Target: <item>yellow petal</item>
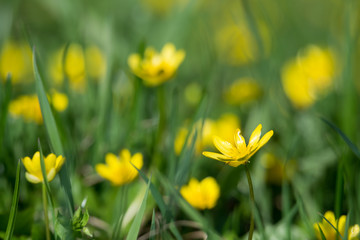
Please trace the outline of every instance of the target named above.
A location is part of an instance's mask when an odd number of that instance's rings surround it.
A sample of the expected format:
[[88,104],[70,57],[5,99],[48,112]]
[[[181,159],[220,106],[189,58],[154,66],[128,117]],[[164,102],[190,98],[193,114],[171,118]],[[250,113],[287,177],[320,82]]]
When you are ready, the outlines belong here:
[[34,173],[39,174],[41,174],[42,170],[41,172],[40,154],[38,151],[33,155],[32,162],[32,164],[34,172]]
[[[327,211],[324,216],[333,226],[336,226],[337,225],[336,222],[334,213],[331,211]],[[328,222],[324,219],[322,220],[323,222],[323,224],[327,224],[328,226]]]
[[106,163],[110,168],[115,167],[119,164],[119,160],[117,156],[115,154],[111,153],[107,153],[105,157],[105,161]]
[[351,227],[350,226],[349,233],[349,238],[350,240],[354,240],[358,238],[356,237],[358,237],[360,232],[360,228],[358,224],[355,225]]
[[61,168],[65,161],[65,158],[60,155],[60,156],[57,157],[56,160],[55,168],[56,172],[59,172]]
[[243,160],[241,161],[229,161],[225,162],[226,164],[232,167],[238,167],[240,165],[244,164],[249,160]]
[[230,157],[226,156],[222,154],[211,152],[203,152],[202,154],[205,156],[216,160],[222,161],[224,161],[222,162],[231,160],[236,161]]
[[104,164],[97,164],[95,167],[96,172],[102,177],[109,180],[111,177],[111,171],[108,166],[107,166]]
[[133,163],[136,168],[141,169],[143,165],[143,157],[141,153],[136,153],[136,155],[135,153],[131,159],[131,163]]
[[260,148],[268,142],[273,135],[273,130],[272,130],[268,132],[260,139],[258,146],[258,148]]
[[249,151],[251,151],[252,148],[256,146],[256,145],[259,141],[261,133],[262,126],[260,123],[252,133],[250,137],[249,143],[248,146]]
[[131,154],[129,150],[128,149],[124,149],[120,152],[119,157],[120,155],[120,160],[123,161],[130,161],[131,159]]
[[141,61],[141,58],[139,54],[131,54],[128,59],[128,64],[133,71],[137,69],[138,69],[139,65]]
[[47,174],[47,178],[48,182],[52,181],[56,175],[56,169],[55,168],[51,168],[49,172]]
[[30,158],[28,157],[24,157],[26,158],[22,158],[22,161],[24,165],[26,170],[28,171],[26,172],[32,173],[34,172],[33,168],[32,164],[33,166],[33,164]]
[[50,169],[54,168],[56,164],[56,158],[55,154],[52,153],[50,154],[45,158],[44,159],[45,164],[46,168],[46,173],[49,173]]
[[210,209],[214,207],[215,207],[218,197],[219,199],[220,193],[220,188],[216,181],[213,177],[207,177],[202,180],[200,184],[201,191],[204,198],[204,204],[206,208]]
[[234,134],[234,139],[236,147],[240,153],[245,153],[246,151],[246,143],[244,138],[241,134],[241,133],[240,129],[237,129],[235,135]]
[[25,174],[26,179],[30,182],[36,184],[41,182],[43,181],[38,178],[38,177],[31,174],[27,172]]
[[234,158],[239,154],[238,150],[230,143],[216,136],[213,138],[213,142],[216,148],[223,154],[229,157]]

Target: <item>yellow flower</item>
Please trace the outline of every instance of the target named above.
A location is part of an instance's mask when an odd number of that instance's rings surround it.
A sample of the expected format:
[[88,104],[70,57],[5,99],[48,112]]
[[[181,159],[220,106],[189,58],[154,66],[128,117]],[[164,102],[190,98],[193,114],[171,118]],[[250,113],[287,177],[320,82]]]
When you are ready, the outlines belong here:
[[0,76],[4,81],[10,72],[12,78],[11,79],[13,83],[18,83],[21,81],[28,81],[31,74],[31,57],[32,55],[31,50],[28,44],[22,43],[23,44],[12,42],[7,42],[1,50],[0,59]]
[[[25,174],[26,179],[30,182],[35,184],[38,183],[43,182],[43,177],[41,169],[40,154],[38,150],[33,156],[31,160],[29,157],[22,158],[22,161],[27,171]],[[47,179],[49,182],[53,180],[56,175],[60,170],[65,161],[65,158],[60,155],[60,156],[56,157],[56,155],[52,153],[45,157],[44,158],[45,167],[46,169]]]
[[[315,230],[317,238],[320,240],[322,239],[321,234],[319,228],[320,227],[326,239],[327,240],[333,240],[337,239],[337,233],[335,229],[324,219],[323,218],[322,222],[316,223],[313,226]],[[335,219],[335,214],[331,211],[327,211],[324,216],[339,232],[342,236],[344,236],[345,230],[346,216],[342,215],[339,219]],[[348,235],[348,240],[353,240],[358,239],[358,237],[360,232],[360,228],[357,224],[349,228]]]
[[295,173],[297,168],[297,164],[295,160],[291,159],[292,160],[287,161],[286,166],[284,162],[272,153],[266,153],[261,156],[261,164],[263,167],[265,171],[265,181],[268,183],[272,184],[281,185],[283,181],[284,180],[288,180],[292,179]]
[[9,111],[12,116],[17,117],[23,117],[26,121],[30,122],[31,121],[35,122],[40,125],[43,121],[41,110],[37,95],[24,95],[10,102],[9,107]]
[[56,91],[57,90],[53,90],[51,95],[51,99],[50,100],[53,106],[57,111],[62,112],[67,108],[68,104],[68,99],[67,95],[64,94]]
[[199,182],[196,178],[191,178],[189,184],[181,187],[180,192],[183,197],[189,204],[198,209],[204,210],[205,209],[210,209],[214,208],[218,199],[220,195],[220,188],[216,180],[212,177],[208,177]]
[[143,157],[141,153],[137,153],[132,156],[128,149],[124,149],[120,152],[119,157],[111,153],[108,153],[105,158],[106,164],[97,164],[95,169],[100,176],[110,181],[114,185],[118,186],[129,183],[134,180],[134,178],[138,175],[138,171],[134,167],[141,169],[143,165]]
[[328,49],[323,49],[317,46],[311,45],[299,52],[299,53],[296,59],[292,59],[285,64],[282,70],[282,81],[284,90],[287,96],[295,107],[300,108],[306,108],[312,105],[316,100],[320,96],[330,88],[333,83],[335,75],[335,58],[333,53]]
[[82,46],[78,44],[71,44],[68,48],[65,60],[65,64],[64,66],[65,72],[69,80],[70,85],[74,90],[79,91],[83,91],[86,83],[85,78],[86,77],[85,70],[85,61],[84,52]]
[[97,80],[101,79],[105,74],[106,70],[106,63],[104,55],[98,47],[94,45],[91,45],[85,49],[86,70],[89,76]]
[[128,63],[133,73],[137,76],[143,79],[145,85],[152,87],[157,86],[171,79],[184,59],[185,55],[185,51],[181,50],[176,51],[175,45],[168,43],[162,49],[161,53],[156,52],[156,50],[151,47],[146,49],[144,54],[144,58],[143,60],[139,54],[131,54],[128,59]]
[[231,104],[241,104],[253,101],[259,98],[262,92],[260,87],[258,83],[254,80],[250,78],[244,77],[246,78],[241,78],[235,81],[226,92],[225,95],[226,101]]
[[[38,124],[42,124],[43,120],[40,106],[37,95],[24,95],[10,102],[9,107],[9,111],[12,116],[17,117],[23,117],[26,121],[30,122],[32,121]],[[68,99],[66,95],[53,90],[52,97],[48,96],[48,100],[53,104],[55,110],[60,112],[64,111],[67,107],[68,103]]]
[[207,157],[212,158],[216,160],[224,162],[232,167],[236,167],[247,162],[250,158],[252,156],[264,145],[269,141],[273,134],[272,130],[268,132],[260,139],[262,126],[260,123],[250,136],[249,144],[247,146],[244,138],[241,134],[240,128],[236,130],[234,137],[235,146],[229,142],[222,139],[216,136],[214,137],[213,141],[215,146],[222,154],[211,152],[203,152],[203,155]]

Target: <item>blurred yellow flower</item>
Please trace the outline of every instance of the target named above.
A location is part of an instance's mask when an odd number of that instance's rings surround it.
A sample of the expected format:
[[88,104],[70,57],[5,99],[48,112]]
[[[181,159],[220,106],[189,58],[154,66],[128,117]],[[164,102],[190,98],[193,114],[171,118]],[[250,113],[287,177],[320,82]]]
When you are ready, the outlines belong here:
[[262,91],[259,85],[255,80],[250,78],[245,77],[239,79],[235,81],[225,93],[225,97],[226,101],[230,104],[241,104],[253,101],[257,99],[261,96],[262,92]]
[[191,178],[189,184],[181,187],[180,192],[184,199],[191,205],[195,208],[203,210],[206,209],[210,209],[214,208],[218,199],[220,195],[220,187],[216,181],[213,177],[208,177],[199,182],[196,178]]
[[96,80],[98,80],[102,79],[105,74],[106,70],[106,62],[105,57],[101,51],[98,47],[94,45],[89,45],[91,46],[86,47],[85,52],[86,68],[88,75],[92,78]]
[[[9,105],[9,111],[12,116],[17,117],[23,117],[26,121],[30,122],[32,121],[38,124],[42,124],[43,120],[40,106],[37,95],[25,95],[21,96],[16,99],[11,101]],[[62,93],[52,90],[52,94],[48,98],[49,102],[51,102],[55,110],[62,112],[67,108],[68,104],[68,99],[66,95]]]
[[[224,139],[228,141],[233,142],[233,134],[236,129],[240,127],[240,122],[237,116],[231,113],[224,113],[219,119],[215,121],[210,119],[205,119],[204,122],[201,133],[200,134],[202,120],[201,120],[195,124],[190,136],[189,137],[189,143],[190,145],[194,133],[196,128],[198,132],[198,136],[195,142],[195,149],[196,153],[201,153],[206,146],[210,146],[212,142],[213,136],[217,135]],[[174,143],[175,154],[179,155],[182,150],[186,140],[186,138],[189,132],[189,129],[183,126],[177,133]]]
[[23,117],[26,121],[30,122],[31,121],[35,122],[40,125],[43,121],[40,106],[37,95],[23,95],[25,96],[21,96],[16,99],[11,101],[9,105],[9,111],[12,116],[17,117]]
[[53,106],[57,111],[62,112],[67,108],[68,104],[68,99],[67,95],[64,94],[56,91],[57,90],[53,90],[51,95],[51,99],[50,100]]
[[[338,235],[335,229],[324,219],[323,218],[322,222],[316,223],[313,226],[315,230],[317,238],[317,239],[321,240],[322,239],[321,234],[319,228],[320,227],[326,239],[327,240],[336,240]],[[335,214],[331,211],[327,211],[324,216],[339,232],[343,237],[345,232],[346,216],[342,215],[339,219],[335,219]],[[358,239],[359,234],[360,232],[360,228],[357,224],[349,228],[348,235],[348,240],[353,240]]]
[[25,43],[17,43],[12,41],[8,41],[2,48],[0,54],[0,75],[3,80],[6,80],[7,75],[10,73],[12,77],[12,82],[16,84],[20,82],[27,82],[32,79],[31,77],[31,58],[32,54],[29,45]]
[[85,68],[85,61],[84,52],[82,46],[78,44],[70,44],[67,50],[65,61],[64,70],[65,68],[65,73],[69,79],[69,83],[71,87],[75,90],[79,91],[83,91],[86,84],[85,77],[86,79]]
[[163,50],[159,53],[151,47],[146,48],[143,60],[139,54],[131,54],[128,59],[128,63],[133,73],[137,76],[143,79],[145,85],[152,87],[157,86],[169,80],[173,77],[177,70],[179,66],[185,58],[185,52],[182,50],[176,50],[175,46],[171,43],[167,43],[162,49]]
[[110,181],[113,185],[118,186],[129,183],[134,180],[134,178],[138,175],[138,171],[134,167],[141,169],[143,165],[143,157],[141,153],[137,153],[132,156],[128,149],[124,149],[120,152],[119,157],[111,153],[108,153],[105,158],[106,164],[97,164],[95,167],[96,172],[102,177]]
[[68,48],[65,56],[64,57],[65,46],[55,52],[50,56],[48,69],[51,77],[56,85],[61,86],[64,80],[64,76],[66,75],[69,81],[70,87],[74,90],[80,92],[84,91],[86,85],[86,81],[87,75],[95,80],[99,80],[105,75],[106,69],[106,61],[104,56],[100,49],[94,45],[87,46],[84,51],[82,46],[78,44],[71,44]]
[[[35,184],[38,183],[43,182],[43,177],[41,169],[40,154],[38,150],[33,156],[31,160],[30,157],[21,158],[27,172],[25,174],[26,179],[30,182]],[[60,155],[61,156],[56,156],[56,155],[52,153],[45,157],[44,156],[45,170],[46,168],[47,179],[49,182],[53,180],[56,175],[60,170],[65,161],[65,158]]]
[[297,167],[296,161],[292,160],[287,161],[286,166],[284,162],[272,153],[266,153],[261,156],[261,164],[264,168],[265,172],[265,181],[268,183],[272,184],[281,185],[283,182],[283,180],[291,180],[294,175],[296,171]]
[[236,130],[234,137],[235,146],[228,141],[224,140],[217,136],[214,137],[213,142],[215,146],[222,154],[211,152],[203,152],[203,155],[207,157],[212,158],[216,160],[224,162],[232,167],[236,167],[247,162],[250,158],[252,156],[264,145],[269,141],[273,134],[272,130],[268,132],[260,139],[262,126],[260,123],[250,136],[249,144],[247,146],[244,138],[241,134],[240,128]]
[[334,80],[336,67],[334,54],[328,49],[324,49],[314,45],[310,45],[303,50],[299,52],[297,58],[289,60],[284,66],[281,73],[283,86],[285,93],[295,107],[300,108],[306,108],[312,105],[318,97],[324,94],[331,86]]

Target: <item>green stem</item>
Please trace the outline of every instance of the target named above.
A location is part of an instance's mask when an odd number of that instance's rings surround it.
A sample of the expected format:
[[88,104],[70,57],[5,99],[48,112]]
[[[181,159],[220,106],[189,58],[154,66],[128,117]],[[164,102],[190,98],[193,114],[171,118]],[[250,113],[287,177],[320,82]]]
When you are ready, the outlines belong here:
[[43,182],[42,187],[42,192],[43,202],[44,214],[45,222],[46,236],[46,240],[51,240],[50,233],[49,224],[48,213],[48,209],[47,196],[45,184]]
[[[251,203],[255,208],[255,200],[253,188],[251,176],[248,167],[246,163],[245,166],[245,167],[247,178],[248,183],[249,187],[250,199]],[[254,213],[252,209],[251,214],[250,223],[250,227],[249,231],[248,240],[251,240],[253,235],[254,227]]]

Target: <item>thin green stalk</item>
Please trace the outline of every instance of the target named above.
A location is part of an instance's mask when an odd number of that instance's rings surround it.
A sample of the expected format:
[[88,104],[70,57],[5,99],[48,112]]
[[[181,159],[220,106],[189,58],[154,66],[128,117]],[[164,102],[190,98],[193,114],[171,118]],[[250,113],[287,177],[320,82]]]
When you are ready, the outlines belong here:
[[49,225],[48,212],[47,196],[45,184],[43,182],[42,187],[42,191],[44,214],[45,222],[46,236],[46,240],[51,240],[50,233]]
[[[250,199],[252,205],[255,206],[255,199],[254,194],[252,181],[250,173],[247,165],[245,163],[245,167],[247,178],[248,183],[249,187]],[[253,211],[251,211],[250,226],[248,238],[248,240],[251,240],[253,235],[254,227],[254,215]]]

